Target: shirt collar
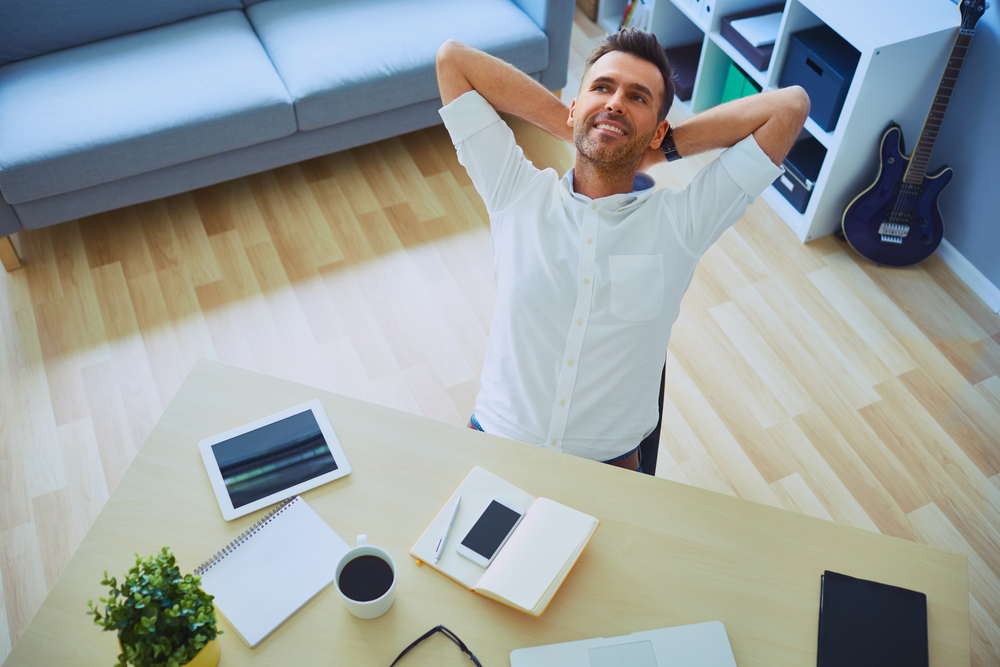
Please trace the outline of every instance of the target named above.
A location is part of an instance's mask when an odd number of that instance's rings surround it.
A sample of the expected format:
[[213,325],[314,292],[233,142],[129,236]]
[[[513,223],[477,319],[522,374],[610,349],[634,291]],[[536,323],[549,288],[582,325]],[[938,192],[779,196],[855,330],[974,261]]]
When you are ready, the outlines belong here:
[[646,173],[638,172],[634,179],[632,192],[625,194],[617,194],[593,200],[585,195],[575,192],[573,187],[574,169],[569,169],[561,180],[561,190],[564,199],[568,198],[584,203],[597,202],[602,209],[609,205],[617,205],[618,211],[643,202],[654,192],[655,180]]

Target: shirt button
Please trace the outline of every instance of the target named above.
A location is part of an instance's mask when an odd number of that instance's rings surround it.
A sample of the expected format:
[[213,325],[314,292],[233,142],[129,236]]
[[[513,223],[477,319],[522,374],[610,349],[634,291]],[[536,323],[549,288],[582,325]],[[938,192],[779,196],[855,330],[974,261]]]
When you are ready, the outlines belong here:
[[551,441],[551,445],[554,446],[558,445],[557,444],[557,442],[555,439]]
[[560,400],[559,405],[561,406],[565,406],[565,400]]
[[582,319],[578,319],[576,323],[578,326],[582,326],[582,322],[583,323]]
[[586,277],[583,281],[584,284],[588,284],[590,283],[589,279],[586,279]]
[[571,366],[572,366],[574,362],[573,361],[572,359],[568,361],[568,365]]
[[591,207],[592,209],[596,210],[597,206],[596,203],[593,203]]
[[588,238],[587,241],[588,244],[592,244],[593,242],[592,238]]

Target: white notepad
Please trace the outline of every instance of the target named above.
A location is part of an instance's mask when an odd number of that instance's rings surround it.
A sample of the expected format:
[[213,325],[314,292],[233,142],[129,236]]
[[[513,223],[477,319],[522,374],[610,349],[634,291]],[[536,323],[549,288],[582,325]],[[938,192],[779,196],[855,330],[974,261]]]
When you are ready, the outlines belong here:
[[194,575],[201,576],[201,587],[215,598],[214,604],[240,637],[251,647],[255,646],[334,580],[336,566],[349,547],[316,513],[301,497],[297,496],[282,503],[196,570]]
[[[542,614],[601,522],[594,517],[549,499],[535,497],[480,467],[475,466],[410,550],[412,556],[456,581],[470,590],[535,616]],[[489,567],[484,568],[457,553],[454,546],[468,531],[492,498],[499,494],[526,509],[526,514]],[[442,536],[458,496],[462,499],[454,525],[439,561],[434,563],[435,547]]]
[[735,30],[755,48],[759,48],[766,45],[775,43],[780,26],[782,11],[769,14],[756,16],[732,21],[731,27]]

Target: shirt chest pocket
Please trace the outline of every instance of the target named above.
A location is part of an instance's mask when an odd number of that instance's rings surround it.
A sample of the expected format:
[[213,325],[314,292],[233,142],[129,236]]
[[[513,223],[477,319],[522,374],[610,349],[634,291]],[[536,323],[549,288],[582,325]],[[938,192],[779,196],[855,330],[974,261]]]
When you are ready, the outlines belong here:
[[653,255],[614,255],[609,257],[611,282],[611,312],[617,318],[628,321],[644,321],[653,319],[659,316],[662,310],[664,297],[664,280],[663,259],[661,254]]

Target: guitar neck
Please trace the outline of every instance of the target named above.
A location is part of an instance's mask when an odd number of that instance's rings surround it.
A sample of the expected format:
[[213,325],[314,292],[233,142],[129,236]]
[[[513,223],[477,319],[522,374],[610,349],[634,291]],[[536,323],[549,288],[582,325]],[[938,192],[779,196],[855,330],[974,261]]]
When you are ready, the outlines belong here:
[[960,71],[965,59],[974,29],[961,28],[948,60],[947,66],[941,79],[934,98],[904,177],[904,182],[919,186],[923,181],[936,140],[938,135]]

